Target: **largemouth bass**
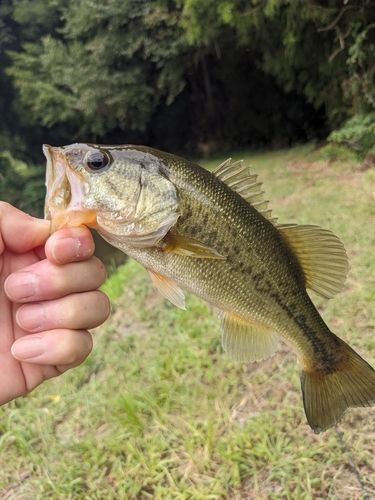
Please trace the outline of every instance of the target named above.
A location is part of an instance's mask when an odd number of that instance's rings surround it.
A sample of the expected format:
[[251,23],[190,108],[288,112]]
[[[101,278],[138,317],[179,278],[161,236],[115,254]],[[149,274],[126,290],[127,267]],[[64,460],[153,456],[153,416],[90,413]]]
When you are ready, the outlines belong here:
[[347,271],[346,252],[340,240],[330,232],[317,226],[278,225],[269,210],[256,176],[240,163],[225,162],[212,173],[193,163],[173,155],[142,146],[108,146],[89,144],[73,144],[65,147],[44,146],[47,163],[46,217],[52,221],[52,230],[84,224],[97,230],[104,239],[142,264],[148,271],[154,283],[163,295],[178,307],[185,308],[183,289],[189,290],[221,311],[222,346],[232,359],[243,362],[259,361],[275,354],[280,336],[295,349],[301,368],[301,384],[305,411],[308,423],[317,434],[336,424],[349,407],[370,406],[375,402],[375,371],[348,345],[329,330],[309,298],[306,287],[327,298],[341,290]]

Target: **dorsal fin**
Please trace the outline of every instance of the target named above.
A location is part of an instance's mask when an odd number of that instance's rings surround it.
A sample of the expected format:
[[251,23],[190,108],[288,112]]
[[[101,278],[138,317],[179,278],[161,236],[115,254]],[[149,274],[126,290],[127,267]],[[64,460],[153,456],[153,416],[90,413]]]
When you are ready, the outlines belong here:
[[318,226],[308,225],[285,224],[276,226],[296,256],[300,264],[305,277],[305,287],[326,298],[330,298],[342,289],[348,269],[347,255],[343,243],[331,231],[323,229]]
[[241,160],[231,163],[231,157],[217,167],[212,173],[256,209],[263,216],[273,223],[276,223],[277,218],[272,218],[271,214],[271,210],[268,209],[268,201],[264,199],[264,191],[261,190],[262,183],[257,181],[259,175],[250,173],[250,167],[242,164],[244,160]]

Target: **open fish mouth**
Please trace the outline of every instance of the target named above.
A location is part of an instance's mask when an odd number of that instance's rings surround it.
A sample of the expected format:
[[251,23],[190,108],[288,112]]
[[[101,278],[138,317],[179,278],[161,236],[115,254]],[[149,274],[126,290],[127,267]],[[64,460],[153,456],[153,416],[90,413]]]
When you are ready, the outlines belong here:
[[96,227],[96,213],[91,210],[85,209],[81,185],[82,179],[80,174],[69,167],[67,158],[64,153],[64,148],[54,147],[44,144],[43,147],[43,152],[47,160],[46,173],[46,181],[45,218],[51,221],[51,233],[63,228],[74,227],[81,225],[86,225],[90,227]]
[[[46,189],[45,210],[44,215],[47,220],[51,220],[52,216],[51,209],[52,208],[52,212],[54,211],[51,206],[51,199],[56,197],[55,195],[57,186],[61,186],[65,177],[65,169],[61,161],[56,162],[56,149],[58,149],[45,144],[43,146],[43,152],[47,160],[46,169]],[[53,160],[53,155],[55,160]]]

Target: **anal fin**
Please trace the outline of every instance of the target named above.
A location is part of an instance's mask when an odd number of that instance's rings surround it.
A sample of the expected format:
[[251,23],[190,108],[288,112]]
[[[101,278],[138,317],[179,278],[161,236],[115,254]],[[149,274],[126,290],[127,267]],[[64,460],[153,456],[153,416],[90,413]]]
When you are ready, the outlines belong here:
[[267,327],[263,325],[246,321],[234,315],[227,312],[221,312],[222,345],[224,350],[232,360],[242,362],[252,362],[264,360],[271,356],[276,352],[278,345],[278,338],[277,334]]
[[174,282],[168,278],[154,271],[148,270],[150,276],[153,283],[164,297],[177,307],[185,310],[185,297],[183,292],[181,288]]

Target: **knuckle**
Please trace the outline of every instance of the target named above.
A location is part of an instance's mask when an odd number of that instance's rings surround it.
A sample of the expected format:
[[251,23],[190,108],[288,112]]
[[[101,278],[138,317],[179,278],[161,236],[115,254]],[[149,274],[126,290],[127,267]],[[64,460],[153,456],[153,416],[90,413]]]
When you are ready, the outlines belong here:
[[70,330],[70,334],[66,342],[65,361],[68,364],[79,364],[83,362],[91,351],[93,343],[91,334],[86,330]]
[[104,322],[109,316],[111,312],[111,306],[110,301],[107,295],[101,291],[97,291],[98,295],[99,295],[99,299],[101,310],[101,318],[102,318]]
[[104,283],[105,280],[107,276],[106,273],[105,267],[101,260],[94,256],[92,258],[95,266],[97,279],[100,284],[99,286]]

